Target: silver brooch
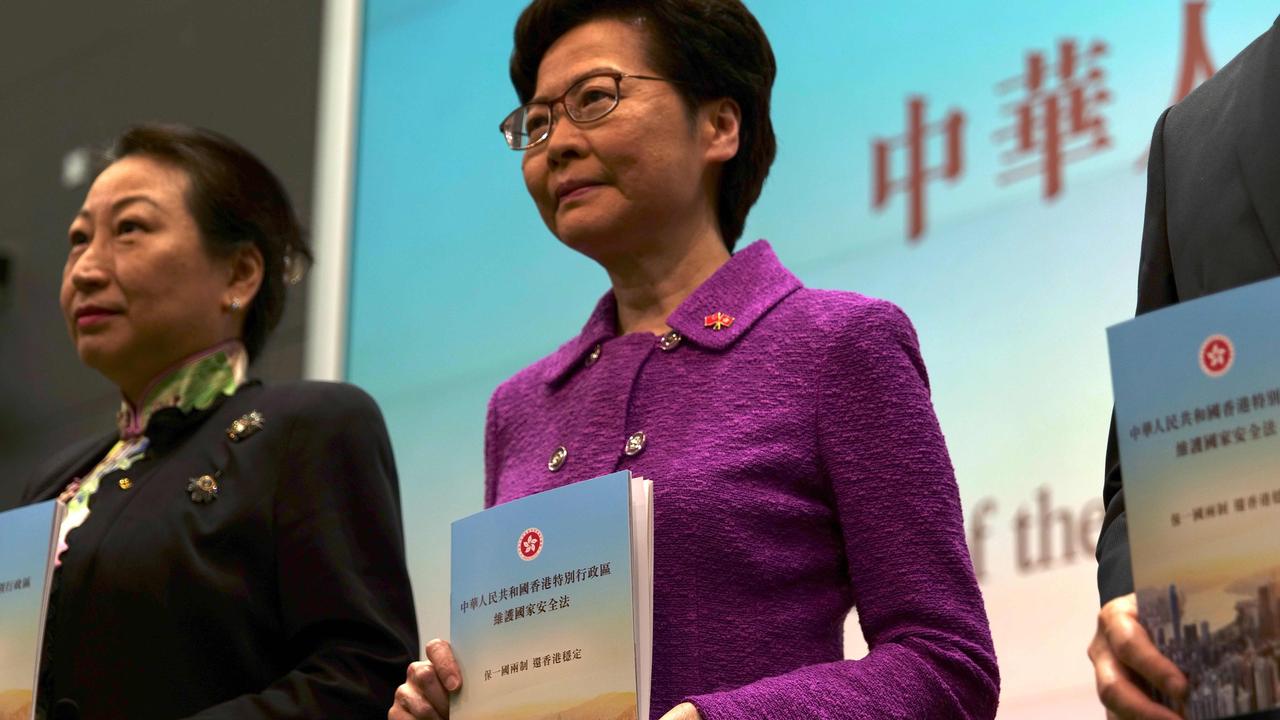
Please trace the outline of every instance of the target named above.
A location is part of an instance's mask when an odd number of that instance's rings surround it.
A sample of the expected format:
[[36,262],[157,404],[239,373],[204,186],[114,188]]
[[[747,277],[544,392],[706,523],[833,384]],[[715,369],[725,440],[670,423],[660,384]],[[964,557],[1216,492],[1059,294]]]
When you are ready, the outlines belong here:
[[233,442],[238,442],[252,435],[260,430],[264,427],[265,419],[263,415],[255,410],[242,416],[231,423],[227,430],[227,437]]

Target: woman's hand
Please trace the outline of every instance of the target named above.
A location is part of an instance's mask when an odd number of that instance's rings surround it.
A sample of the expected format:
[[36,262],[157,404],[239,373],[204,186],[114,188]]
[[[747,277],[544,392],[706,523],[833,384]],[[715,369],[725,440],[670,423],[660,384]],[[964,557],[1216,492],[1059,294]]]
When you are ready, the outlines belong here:
[[1181,716],[1152,700],[1138,685],[1135,678],[1142,677],[1170,697],[1180,698],[1186,693],[1187,681],[1181,671],[1155,647],[1146,631],[1138,621],[1136,595],[1131,593],[1108,602],[1099,613],[1095,635],[1087,651],[1094,666],[1098,696],[1108,711],[1108,717],[1141,720],[1177,720]]
[[[427,659],[409,665],[406,682],[397,688],[393,704],[388,713],[388,720],[443,720],[449,718],[449,694],[461,688],[462,678],[448,642],[437,638],[427,643],[425,647]],[[703,720],[694,705],[686,702],[677,706],[664,715],[660,720]]]
[[686,702],[675,707],[660,718],[660,720],[702,720],[701,715],[693,704]]
[[437,638],[426,643],[425,650],[428,659],[409,664],[406,682],[397,688],[392,706],[388,712],[388,720],[443,720],[449,717],[449,694],[458,690],[462,684],[462,677],[448,642]]

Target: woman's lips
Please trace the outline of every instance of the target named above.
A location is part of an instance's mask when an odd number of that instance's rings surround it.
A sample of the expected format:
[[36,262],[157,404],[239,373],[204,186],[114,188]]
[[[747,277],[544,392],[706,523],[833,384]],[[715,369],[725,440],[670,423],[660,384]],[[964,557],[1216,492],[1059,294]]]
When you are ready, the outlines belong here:
[[598,187],[594,185],[588,185],[576,189],[568,193],[561,198],[561,202],[581,197]]
[[78,329],[86,329],[95,327],[104,323],[111,318],[119,314],[118,312],[96,309],[78,313],[75,318]]
[[562,193],[558,197],[558,201],[561,205],[566,202],[582,198],[594,190],[600,187],[600,184],[593,183],[577,186],[567,192]]

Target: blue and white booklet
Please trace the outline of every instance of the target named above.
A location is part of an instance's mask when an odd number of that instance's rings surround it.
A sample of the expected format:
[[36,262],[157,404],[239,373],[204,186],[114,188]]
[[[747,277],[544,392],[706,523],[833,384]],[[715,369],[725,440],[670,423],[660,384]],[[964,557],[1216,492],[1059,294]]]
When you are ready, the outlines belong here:
[[0,513],[0,719],[35,718],[35,697],[49,596],[60,523],[65,510],[64,503],[52,500]]
[[648,718],[652,646],[652,483],[623,471],[517,499],[452,523],[451,582],[451,643],[465,682],[452,699],[451,716],[455,720],[631,720]]
[[1280,718],[1280,433],[1280,282],[1277,278],[1161,309],[1108,329],[1127,520],[1139,617],[1159,649],[1178,664],[1190,682],[1189,694],[1181,709],[1187,719],[1204,720],[1242,716]]

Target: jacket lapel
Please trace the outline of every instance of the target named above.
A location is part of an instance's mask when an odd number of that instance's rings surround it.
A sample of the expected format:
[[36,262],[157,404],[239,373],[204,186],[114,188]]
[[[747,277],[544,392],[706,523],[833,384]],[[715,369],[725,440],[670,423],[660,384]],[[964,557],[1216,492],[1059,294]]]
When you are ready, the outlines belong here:
[[38,480],[29,486],[22,499],[23,504],[39,502],[56,498],[73,479],[86,473],[103,458],[117,440],[117,434],[113,431],[104,435],[81,441],[61,452],[48,462],[38,473]]
[[[223,432],[217,435],[218,441],[191,448],[187,447],[200,433],[201,428],[209,421],[218,422],[219,414],[229,398],[219,395],[209,408],[185,413],[174,408],[163,410],[153,416],[147,428],[147,435],[151,442],[143,458],[138,459],[128,470],[115,470],[103,476],[98,489],[90,500],[90,515],[83,525],[71,531],[67,538],[68,549],[64,559],[65,564],[73,554],[76,562],[93,564],[96,550],[112,530],[114,525],[138,496],[145,494],[151,499],[142,506],[145,512],[158,512],[157,504],[191,502],[184,497],[185,481],[216,470],[223,463],[219,455],[226,452]],[[172,481],[175,473],[181,476],[167,487],[153,487],[157,481]],[[129,490],[120,487],[120,480],[127,477],[131,480]]]
[[1251,109],[1242,113],[1242,130],[1237,150],[1247,191],[1275,256],[1280,262],[1280,132],[1276,131],[1280,124],[1280,17],[1265,35],[1260,48],[1263,66],[1253,77],[1256,84],[1245,89],[1244,96],[1254,98]]

